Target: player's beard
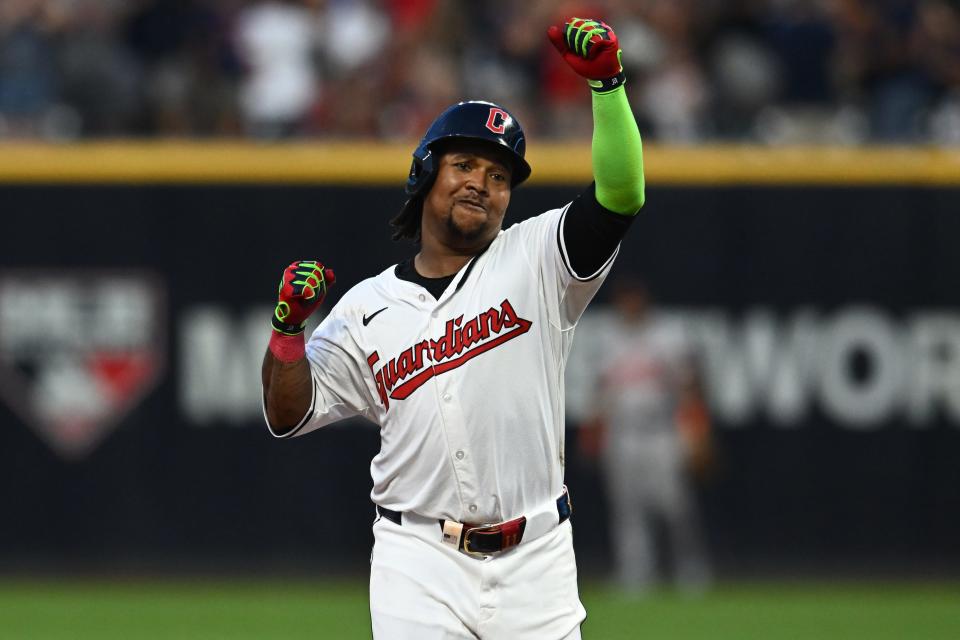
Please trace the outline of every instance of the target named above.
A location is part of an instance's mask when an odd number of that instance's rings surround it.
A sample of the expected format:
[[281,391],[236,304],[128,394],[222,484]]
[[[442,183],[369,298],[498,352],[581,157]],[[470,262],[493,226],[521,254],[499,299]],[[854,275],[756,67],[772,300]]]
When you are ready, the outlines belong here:
[[472,246],[485,239],[489,232],[487,222],[489,219],[467,226],[457,221],[455,213],[456,202],[450,208],[446,221],[446,225],[450,239],[455,241],[458,246]]

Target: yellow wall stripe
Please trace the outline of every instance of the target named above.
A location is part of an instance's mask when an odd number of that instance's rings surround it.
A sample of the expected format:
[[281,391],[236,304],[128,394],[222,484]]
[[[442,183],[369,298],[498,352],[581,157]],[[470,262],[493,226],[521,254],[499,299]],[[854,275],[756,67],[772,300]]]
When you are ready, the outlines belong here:
[[[206,183],[401,185],[406,177],[414,142],[399,144],[324,142],[269,144],[238,142],[121,142],[62,144],[0,143],[0,183],[13,184],[47,183],[131,184],[178,183]],[[764,185],[783,184],[960,186],[960,149],[905,147],[870,147],[866,148],[714,146],[682,147],[647,145],[645,149],[646,174],[649,185]],[[577,184],[591,181],[590,145],[532,142],[528,157],[533,169],[531,184]]]

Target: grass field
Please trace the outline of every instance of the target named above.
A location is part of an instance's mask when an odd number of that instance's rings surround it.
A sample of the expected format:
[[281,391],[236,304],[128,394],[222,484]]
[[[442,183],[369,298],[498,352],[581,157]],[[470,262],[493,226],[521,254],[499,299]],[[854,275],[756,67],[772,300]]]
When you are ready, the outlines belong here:
[[[253,581],[45,581],[0,579],[0,637],[4,640],[127,640],[168,639],[187,640],[357,639],[370,638],[365,585],[361,582]],[[960,640],[960,584],[902,584],[751,583],[722,586],[702,598],[691,599],[665,593],[634,601],[596,586],[585,585],[581,593],[589,614],[582,633],[587,640],[654,639],[683,640],[820,640],[843,639],[886,640]]]

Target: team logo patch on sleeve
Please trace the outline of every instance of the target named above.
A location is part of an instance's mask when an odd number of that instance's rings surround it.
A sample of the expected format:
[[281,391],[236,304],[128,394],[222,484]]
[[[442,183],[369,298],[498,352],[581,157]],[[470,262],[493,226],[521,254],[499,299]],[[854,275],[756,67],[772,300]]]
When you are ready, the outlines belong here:
[[405,400],[431,378],[448,372],[466,363],[471,359],[489,351],[529,331],[533,323],[517,314],[509,301],[505,299],[500,305],[500,309],[492,308],[467,321],[461,316],[447,321],[444,335],[437,339],[423,340],[382,365],[378,352],[374,352],[366,359],[375,380],[379,396],[385,408],[389,410],[389,400]]

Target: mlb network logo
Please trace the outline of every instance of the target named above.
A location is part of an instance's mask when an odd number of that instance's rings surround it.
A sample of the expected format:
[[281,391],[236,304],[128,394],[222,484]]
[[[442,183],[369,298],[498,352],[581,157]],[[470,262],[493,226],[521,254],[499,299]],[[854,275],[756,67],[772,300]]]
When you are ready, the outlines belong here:
[[67,274],[49,271],[19,270],[0,272],[0,398],[61,456],[75,460],[88,454],[154,387],[163,371],[165,347],[165,296],[159,280],[151,275],[137,272],[71,271]]

